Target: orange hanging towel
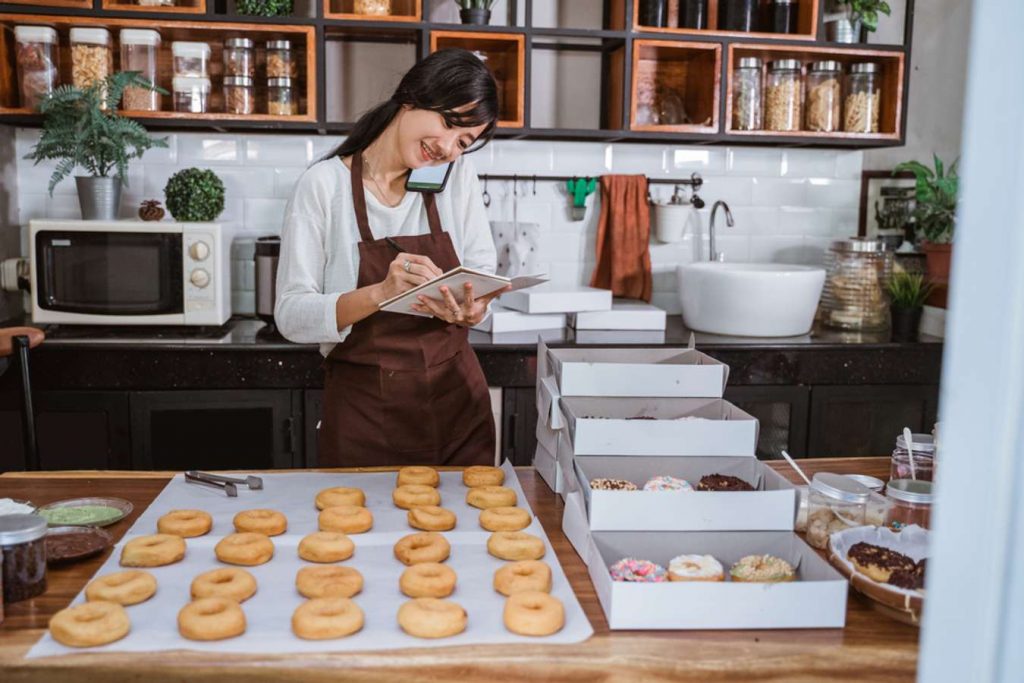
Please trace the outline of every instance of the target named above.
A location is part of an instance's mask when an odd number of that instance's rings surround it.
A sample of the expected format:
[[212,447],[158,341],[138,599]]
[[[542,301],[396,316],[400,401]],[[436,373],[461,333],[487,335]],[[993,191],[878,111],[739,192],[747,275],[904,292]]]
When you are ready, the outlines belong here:
[[596,244],[596,266],[589,285],[612,290],[615,296],[650,302],[652,293],[652,278],[649,248],[649,236],[650,228],[647,178],[642,175],[606,175],[601,177],[601,211]]

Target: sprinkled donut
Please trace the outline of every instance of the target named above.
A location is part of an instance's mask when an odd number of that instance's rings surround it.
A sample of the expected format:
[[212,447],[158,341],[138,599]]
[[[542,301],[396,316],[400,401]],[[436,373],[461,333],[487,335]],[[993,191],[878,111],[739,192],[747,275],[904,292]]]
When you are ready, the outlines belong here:
[[649,479],[643,486],[643,491],[678,491],[683,492],[694,491],[693,487],[687,480],[665,475],[667,476],[656,476]]
[[638,582],[667,582],[667,573],[664,567],[650,561],[633,558],[623,558],[608,568],[613,581]]

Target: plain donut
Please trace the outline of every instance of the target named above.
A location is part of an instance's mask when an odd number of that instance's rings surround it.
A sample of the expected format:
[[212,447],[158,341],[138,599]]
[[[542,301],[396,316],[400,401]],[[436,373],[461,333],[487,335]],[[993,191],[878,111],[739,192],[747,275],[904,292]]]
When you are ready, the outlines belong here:
[[410,635],[422,638],[441,638],[455,635],[465,630],[467,619],[467,612],[459,605],[449,601],[433,598],[418,598],[407,601],[399,609],[397,617],[400,627]]
[[270,538],[262,534],[256,533],[235,533],[224,537],[215,546],[215,555],[219,561],[234,565],[253,566],[262,564],[270,560],[274,553],[274,545]]
[[305,598],[332,598],[339,597],[350,598],[362,591],[363,583],[363,577],[359,571],[351,567],[330,565],[332,566],[314,566],[304,567],[297,572],[295,584],[297,591]]
[[61,644],[72,647],[91,647],[107,644],[123,638],[130,630],[131,624],[127,613],[122,605],[108,601],[91,601],[60,610],[49,620],[49,630],[53,638]]
[[466,503],[474,507],[481,509],[485,509],[497,507],[514,507],[517,503],[517,494],[513,489],[501,486],[479,486],[468,490],[466,497]]
[[396,483],[396,487],[410,484],[437,487],[440,482],[439,473],[434,468],[425,466],[407,466],[400,469],[397,476]]
[[220,640],[241,635],[246,629],[246,621],[244,613],[237,602],[228,598],[210,597],[196,600],[184,606],[178,614],[178,626],[180,634],[186,639],[200,641]]
[[524,509],[516,507],[494,507],[482,510],[479,517],[480,526],[489,531],[518,531],[526,528],[531,524],[532,520],[530,513]]
[[564,607],[560,600],[544,592],[521,592],[508,597],[504,608],[503,619],[507,629],[515,634],[530,636],[545,636],[550,635],[562,629],[565,621]]
[[407,484],[398,487],[394,489],[392,496],[395,506],[404,509],[408,509],[420,506],[438,506],[442,500],[440,494],[435,488],[425,485]]
[[355,544],[345,533],[330,531],[318,531],[305,536],[298,545],[298,555],[301,559],[312,562],[329,563],[347,560],[354,554]]
[[252,574],[245,570],[233,567],[231,568],[218,568],[199,575],[193,579],[190,588],[190,593],[193,600],[210,597],[223,597],[242,603],[257,592],[257,583]]
[[341,532],[348,534],[364,533],[373,527],[373,516],[370,510],[364,507],[349,505],[343,505],[326,508],[319,513],[318,522],[319,530]]
[[546,550],[543,540],[531,534],[523,532],[500,532],[493,532],[487,542],[488,552],[499,559],[515,561],[528,560],[540,560],[545,554]]
[[287,529],[287,519],[283,514],[275,510],[265,509],[252,509],[239,512],[233,517],[233,523],[236,531],[240,533],[250,532],[273,536],[283,534]]
[[364,623],[364,614],[355,602],[343,597],[309,599],[296,609],[292,617],[292,629],[296,636],[309,640],[324,640],[344,637],[362,630]]
[[322,510],[327,508],[345,505],[351,505],[361,507],[365,507],[365,494],[361,489],[349,487],[332,487],[320,491],[315,498],[315,504],[318,510]]
[[130,567],[157,567],[175,563],[183,559],[186,549],[186,544],[182,537],[170,534],[157,534],[134,538],[123,545],[120,561],[121,566]]
[[439,563],[445,561],[450,556],[450,544],[441,534],[434,532],[420,532],[405,536],[394,545],[394,556],[405,565],[410,565],[428,562],[433,563]]
[[138,570],[127,570],[112,573],[96,578],[87,585],[85,592],[87,601],[105,601],[114,602],[123,606],[138,604],[150,598],[157,591],[157,583],[155,577],[150,573]]
[[500,467],[488,466],[470,466],[463,471],[462,480],[464,485],[471,488],[482,486],[499,486],[503,484],[505,479],[505,473]]
[[405,569],[400,578],[399,586],[402,593],[412,598],[419,598],[423,597],[440,598],[448,597],[454,591],[457,577],[455,572],[448,566],[438,563],[421,563],[412,565]]
[[506,564],[495,572],[493,582],[494,589],[501,594],[507,596],[522,592],[542,592],[549,593],[552,586],[552,573],[550,568],[546,563],[536,560],[523,560]]
[[159,533],[176,535],[186,538],[196,537],[204,535],[212,529],[212,517],[206,511],[184,509],[182,510],[174,510],[160,517],[157,523],[157,529]]
[[407,515],[407,521],[411,527],[426,531],[447,531],[453,529],[456,525],[457,519],[455,514],[450,510],[437,506],[422,506],[409,509]]

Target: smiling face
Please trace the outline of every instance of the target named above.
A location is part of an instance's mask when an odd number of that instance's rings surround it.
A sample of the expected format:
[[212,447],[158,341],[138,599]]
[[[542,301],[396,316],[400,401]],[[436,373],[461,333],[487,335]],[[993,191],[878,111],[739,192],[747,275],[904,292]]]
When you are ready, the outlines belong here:
[[[487,126],[483,124],[472,127],[464,127],[449,125],[440,113],[416,108],[406,105],[401,114],[397,129],[397,142],[403,165],[411,169],[440,165],[455,161],[483,132]],[[455,111],[471,108],[471,104]]]

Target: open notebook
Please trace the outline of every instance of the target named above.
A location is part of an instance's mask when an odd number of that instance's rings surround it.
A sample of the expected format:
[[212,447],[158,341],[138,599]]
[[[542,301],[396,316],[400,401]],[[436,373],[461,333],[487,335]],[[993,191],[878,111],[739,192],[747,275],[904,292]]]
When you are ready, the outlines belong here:
[[441,286],[447,286],[457,301],[462,302],[463,298],[464,284],[468,282],[472,283],[474,296],[481,297],[510,285],[513,291],[534,286],[548,280],[546,275],[529,275],[510,278],[460,266],[429,281],[381,303],[378,308],[385,311],[427,317],[432,317],[428,314],[412,310],[411,305],[418,303],[418,296],[423,295],[431,298],[442,299]]

